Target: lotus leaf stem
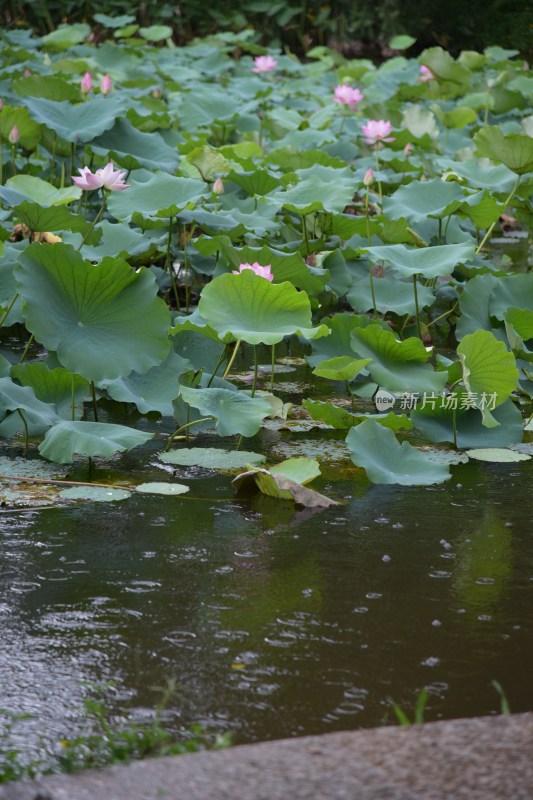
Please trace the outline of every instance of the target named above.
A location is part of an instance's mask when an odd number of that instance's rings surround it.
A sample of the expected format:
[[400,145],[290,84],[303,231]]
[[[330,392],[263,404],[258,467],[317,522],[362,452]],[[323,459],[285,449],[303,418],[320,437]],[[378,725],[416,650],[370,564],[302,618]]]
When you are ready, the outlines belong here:
[[[476,256],[482,250],[486,242],[489,238],[496,224],[497,220],[495,220],[491,225],[487,231],[481,242],[476,249],[475,254]],[[504,209],[508,206],[510,202],[518,187],[520,180],[520,176],[518,176],[514,186],[512,190],[504,202]]]
[[213,420],[215,418],[212,416],[208,416],[210,417],[201,418],[190,422],[178,428],[169,438],[166,446],[163,452],[167,452],[169,451],[173,441],[181,431],[187,430],[191,427],[197,424],[204,422]]
[[236,343],[231,357],[226,369],[223,374],[222,378],[225,379],[229,373],[234,362],[242,340],[238,339]]

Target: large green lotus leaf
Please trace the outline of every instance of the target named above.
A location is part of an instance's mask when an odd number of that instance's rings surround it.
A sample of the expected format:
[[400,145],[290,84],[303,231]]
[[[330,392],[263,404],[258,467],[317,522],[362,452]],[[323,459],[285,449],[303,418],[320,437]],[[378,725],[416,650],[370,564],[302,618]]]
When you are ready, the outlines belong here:
[[318,211],[342,212],[346,206],[350,204],[353,198],[354,188],[354,181],[346,177],[340,177],[327,183],[317,176],[312,176],[301,181],[295,186],[284,191],[270,192],[269,197],[288,210],[303,216]]
[[37,146],[41,138],[42,128],[31,118],[27,109],[22,107],[14,108],[4,105],[1,111],[0,118],[0,137],[4,142],[8,142],[8,138],[11,131],[14,126],[18,128],[20,137],[18,145],[26,150],[34,150]]
[[159,454],[159,459],[167,463],[179,466],[197,466],[208,469],[214,469],[227,470],[243,468],[249,465],[258,465],[266,460],[265,456],[249,451],[229,451],[218,448],[206,447],[204,448],[186,448],[173,450]]
[[516,275],[510,276],[496,282],[491,297],[489,309],[491,314],[499,320],[503,320],[509,308],[515,307],[528,309],[533,312],[533,274],[530,273]]
[[171,27],[167,25],[151,25],[153,26],[139,28],[139,35],[147,41],[156,42],[171,38],[173,32]]
[[502,163],[518,175],[522,175],[533,171],[533,137],[516,133],[504,134],[499,126],[485,126],[474,135],[474,140],[479,155],[487,157],[494,161]]
[[312,341],[312,354],[305,357],[310,366],[315,367],[322,362],[330,359],[345,356],[353,357],[353,349],[351,345],[351,334],[354,329],[367,326],[371,324],[381,324],[386,330],[390,329],[386,324],[365,315],[360,316],[346,313],[339,313],[330,318],[326,318],[322,321],[330,330],[330,334],[326,337]]
[[383,212],[388,218],[397,219],[403,217],[412,222],[419,222],[424,220],[428,217],[442,218],[452,213],[460,204],[464,198],[464,192],[456,182],[445,182],[438,178],[426,181],[413,181],[409,184],[401,187],[389,197],[383,197]]
[[[143,234],[137,229],[131,228],[127,223],[112,223],[107,220],[104,220],[96,226],[95,230],[101,237],[99,241],[91,245],[86,241],[80,251],[85,259],[89,261],[98,261],[107,256],[118,257],[125,259],[142,255],[151,250],[156,251],[162,249],[157,240]],[[66,241],[65,235],[62,240]]]
[[354,465],[365,468],[368,477],[373,483],[384,484],[419,485],[429,485],[442,482],[450,478],[448,465],[435,463],[407,442],[399,444],[392,430],[383,427],[370,419],[357,426],[352,428],[345,439]]
[[129,25],[135,21],[135,15],[128,15],[110,16],[103,13],[97,13],[92,15],[94,21],[102,25],[107,28],[116,29]]
[[141,493],[154,494],[169,496],[175,496],[184,494],[190,491],[190,487],[184,484],[165,482],[149,482],[140,484],[135,487],[136,491]]
[[100,94],[86,102],[74,105],[67,101],[57,102],[40,98],[33,98],[28,105],[28,110],[33,119],[54,131],[60,138],[73,143],[82,142],[89,142],[113,126],[117,117],[123,116],[126,100],[117,94],[113,94],[107,97]]
[[58,50],[62,51],[82,42],[89,36],[91,29],[87,23],[69,24],[63,24],[54,30],[42,37],[41,42],[44,49]]
[[298,334],[308,339],[329,335],[329,330],[325,324],[312,328],[310,300],[304,291],[299,292],[291,283],[273,284],[248,269],[237,275],[223,274],[204,287],[198,306],[200,312],[210,326],[216,330],[225,342],[240,339],[254,345],[262,343],[271,345],[280,342],[286,336]]
[[397,415],[392,411],[386,414],[359,414],[351,412],[346,408],[336,405],[331,402],[307,399],[302,405],[308,412],[312,419],[322,421],[336,429],[347,429],[359,424],[370,418],[378,423],[395,431],[412,429],[413,425],[406,414]]
[[466,455],[476,460],[495,463],[513,463],[530,460],[531,456],[527,454],[518,452],[512,450],[500,448],[480,448],[478,449],[471,449],[466,451]]
[[[14,275],[14,271],[20,254],[27,245],[27,242],[20,243],[6,243],[5,254],[0,260],[0,305],[2,317],[11,305],[11,309],[3,324],[4,328],[18,322],[23,322],[24,318],[22,312],[22,300],[18,294]],[[16,297],[14,305],[12,305],[12,301]]]
[[311,270],[299,253],[285,253],[264,245],[261,249],[246,247],[238,249],[225,247],[224,252],[225,256],[231,255],[230,263],[236,270],[241,263],[253,263],[257,262],[261,265],[270,264],[276,282],[290,281],[298,288],[312,294],[322,292],[328,276],[326,270],[319,274],[319,270]]
[[455,61],[447,51],[440,47],[433,47],[423,51],[418,60],[422,64],[428,67],[436,78],[463,86],[469,85],[471,78],[471,72],[459,63]]
[[13,81],[12,88],[19,95],[24,96],[44,98],[55,102],[64,101],[69,101],[78,102],[82,100],[82,94],[79,86],[75,86],[64,79],[60,77],[48,75],[30,75],[30,76],[17,79]]
[[[219,333],[208,325],[206,320],[202,317],[197,308],[188,316],[178,316],[174,318],[175,325],[169,329],[170,335],[175,336],[184,332],[192,332],[197,333],[207,338],[220,343]],[[199,364],[200,367],[205,367],[205,364]]]
[[[457,407],[455,413],[456,436],[457,446],[461,448],[494,447],[502,447],[523,441],[523,422],[520,410],[509,399],[491,413],[499,425],[491,428],[484,426],[482,413],[469,403],[467,393],[463,390],[457,390]],[[434,442],[454,442],[454,411],[451,407],[449,398],[438,398],[423,408],[419,404],[411,414],[411,419],[416,427],[429,439]],[[465,406],[461,407],[463,403],[463,397]]]
[[[456,327],[456,337],[459,342],[466,335],[479,329],[492,330],[493,324],[489,308],[492,293],[499,282],[497,278],[489,274],[482,274],[470,279],[463,290],[459,302],[459,308],[461,312]],[[503,329],[499,334],[504,337]]]
[[48,232],[69,230],[83,235],[90,244],[97,244],[101,235],[101,231],[92,228],[91,224],[86,222],[81,215],[71,213],[64,205],[58,206],[43,207],[36,203],[25,201],[14,207],[14,212],[18,220],[34,232]]
[[406,276],[421,274],[426,278],[433,278],[451,273],[457,264],[465,262],[474,256],[475,246],[467,243],[461,243],[414,249],[401,244],[371,247],[365,248],[372,261],[386,261],[392,264],[395,270]]
[[80,198],[82,191],[78,187],[74,186],[58,189],[51,184],[37,177],[29,175],[20,174],[9,178],[4,185],[22,195],[21,199],[26,199],[43,206],[63,205]]
[[182,209],[196,202],[206,190],[206,186],[204,182],[187,178],[182,178],[157,171],[144,180],[137,180],[134,174],[128,179],[132,187],[125,192],[116,192],[109,198],[108,205],[109,212],[117,219],[129,222],[134,216],[134,221],[140,217],[155,218],[169,218],[174,216]]
[[[25,430],[23,421],[18,411],[22,413],[26,422],[30,436],[42,435],[45,431],[59,419],[55,406],[41,401],[37,398],[33,388],[16,384],[8,377],[0,378],[0,418],[4,421],[0,422],[0,435],[6,437]],[[4,418],[9,411],[14,413]]]
[[471,187],[501,192],[507,194],[512,188],[516,180],[516,177],[513,172],[503,165],[493,166],[487,166],[476,159],[470,159],[466,161],[456,161],[451,159],[443,158],[438,161],[443,171],[450,170],[466,180]]
[[193,169],[188,169],[188,176],[197,178],[200,177],[206,181],[214,181],[216,177],[226,175],[230,170],[229,161],[217,150],[207,145],[203,145],[188,152],[182,165],[182,170],[192,165]]
[[48,404],[54,404],[60,418],[72,420],[72,404],[74,400],[74,413],[77,419],[83,415],[84,401],[90,399],[90,386],[87,380],[79,375],[74,374],[63,368],[58,368],[50,370],[44,362],[18,364],[11,369],[12,376],[23,386],[28,386],[33,389],[37,398],[41,401]]
[[97,456],[109,456],[117,452],[123,452],[145,443],[153,437],[153,433],[136,430],[126,426],[99,422],[77,421],[66,421],[62,420],[51,427],[38,449],[42,456],[57,463],[72,463],[76,455],[92,457]]
[[176,150],[168,146],[158,132],[143,133],[136,128],[126,119],[118,119],[112,129],[93,140],[90,147],[96,153],[107,157],[129,171],[143,167],[150,170],[162,170],[172,173],[177,169],[179,162],[179,156]]
[[470,218],[478,229],[485,229],[497,221],[500,216],[505,210],[504,204],[497,201],[487,189],[468,196],[457,210],[457,213]]
[[[489,427],[494,427],[499,424],[490,413],[490,404],[493,408],[502,404],[517,387],[519,375],[514,354],[508,351],[504,343],[496,339],[490,331],[479,330],[474,333],[466,335],[462,340],[457,350],[463,369],[463,380],[466,390],[476,397],[476,405],[483,413],[483,423]],[[491,397],[491,404],[487,399]]]
[[[389,274],[373,276],[374,292],[377,311],[386,314],[392,311],[398,315],[408,314],[413,317],[416,312],[413,284],[411,279],[402,280]],[[357,312],[363,313],[374,309],[369,275],[354,280],[346,298],[351,307]],[[435,302],[436,298],[431,287],[418,285],[418,301],[420,309],[429,307]]]
[[533,338],[533,311],[529,309],[510,307],[505,314],[505,321],[511,325],[520,338],[524,341],[526,341]]
[[402,341],[397,340],[393,331],[387,331],[377,325],[371,325],[366,328],[356,329],[351,333],[352,348],[360,357],[373,359],[368,366],[372,379],[381,386],[391,392],[438,392],[446,385],[447,374],[434,371],[431,365],[427,364],[430,354],[418,338],[412,337]]
[[182,399],[194,408],[198,409],[203,416],[212,416],[217,419],[216,430],[220,436],[228,436],[238,434],[248,437],[255,435],[261,426],[262,420],[271,414],[271,405],[266,399],[259,397],[251,397],[249,393],[243,391],[237,392],[225,389],[215,388],[198,389],[182,386],[180,391]]
[[165,416],[173,416],[173,408],[172,404],[179,394],[179,377],[192,366],[189,361],[171,351],[164,361],[159,365],[153,367],[143,374],[133,372],[129,375],[120,377],[112,381],[104,381],[100,384],[100,388],[104,388],[113,399],[117,401],[134,403],[143,415],[154,410]]
[[228,175],[227,179],[235,183],[246,191],[249,195],[264,195],[277,189],[280,185],[280,180],[265,169],[255,169],[257,170],[246,172],[236,172],[232,170]]
[[320,362],[312,372],[317,376],[331,380],[348,382],[352,380],[364,369],[371,359],[355,359],[349,356],[340,356]]
[[94,381],[117,378],[134,370],[141,373],[162,362],[170,349],[167,334],[169,320],[168,308],[157,295],[157,285],[153,274],[143,268],[135,272],[124,260],[106,258],[97,266],[90,265],[69,245],[58,244],[50,246],[33,243],[21,256],[16,272],[17,286],[24,299],[24,310],[27,327],[46,348],[56,351],[60,363],[72,372]]
[[477,121],[477,112],[472,108],[463,106],[454,108],[448,111],[444,111],[438,104],[432,104],[431,109],[436,115],[446,128],[462,128],[472,123]]

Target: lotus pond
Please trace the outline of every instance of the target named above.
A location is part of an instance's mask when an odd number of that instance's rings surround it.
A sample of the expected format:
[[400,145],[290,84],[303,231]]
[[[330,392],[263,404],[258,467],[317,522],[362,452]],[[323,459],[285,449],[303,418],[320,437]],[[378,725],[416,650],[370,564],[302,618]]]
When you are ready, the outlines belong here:
[[208,731],[232,731],[239,742],[392,722],[391,699],[410,714],[424,686],[429,690],[427,718],[497,713],[501,705],[492,681],[502,686],[513,711],[532,709],[531,664],[533,561],[528,509],[533,431],[533,281],[529,243],[533,181],[533,76],[516,52],[495,47],[454,58],[437,46],[412,59],[399,54],[379,66],[316,47],[304,61],[263,51],[250,33],[225,33],[176,49],[163,26],[139,29],[132,18],[100,18],[96,41],[87,25],[64,26],[40,39],[23,30],[0,34],[0,324],[0,455],[2,596],[1,707],[33,715],[22,723],[21,743],[30,753],[84,726],[78,710],[88,685],[114,681],[113,709],[140,718],[157,703],[155,688],[174,677],[180,686],[166,713],[178,725],[202,722]]

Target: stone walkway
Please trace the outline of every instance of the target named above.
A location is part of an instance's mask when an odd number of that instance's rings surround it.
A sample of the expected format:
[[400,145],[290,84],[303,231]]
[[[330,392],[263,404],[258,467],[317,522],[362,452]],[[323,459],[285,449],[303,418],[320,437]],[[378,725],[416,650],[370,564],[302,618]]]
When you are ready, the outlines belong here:
[[73,775],[50,776],[39,781],[14,783],[0,787],[0,800],[533,800],[533,712],[509,717],[500,716],[437,722],[409,728],[389,727],[290,739],[231,748],[227,750],[135,762],[131,765],[84,772]]

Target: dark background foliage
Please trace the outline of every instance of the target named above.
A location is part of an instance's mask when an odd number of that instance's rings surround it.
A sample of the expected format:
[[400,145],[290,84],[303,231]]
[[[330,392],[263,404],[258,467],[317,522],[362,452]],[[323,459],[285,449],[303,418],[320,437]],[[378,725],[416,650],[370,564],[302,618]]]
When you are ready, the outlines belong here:
[[464,49],[480,49],[495,44],[519,50],[526,57],[533,55],[533,0],[338,0],[248,0],[238,3],[233,0],[214,0],[207,4],[201,0],[182,0],[178,3],[149,0],[139,3],[121,0],[1,0],[0,7],[4,26],[30,26],[41,32],[49,31],[62,22],[90,21],[94,13],[117,14],[135,14],[138,22],[144,25],[163,23],[171,25],[177,44],[220,30],[238,31],[250,26],[257,31],[257,41],[266,46],[284,46],[301,55],[313,45],[328,45],[337,47],[351,57],[361,55],[379,58],[389,55],[386,44],[393,35],[406,33],[417,38],[412,54],[426,47],[438,44],[455,54]]

